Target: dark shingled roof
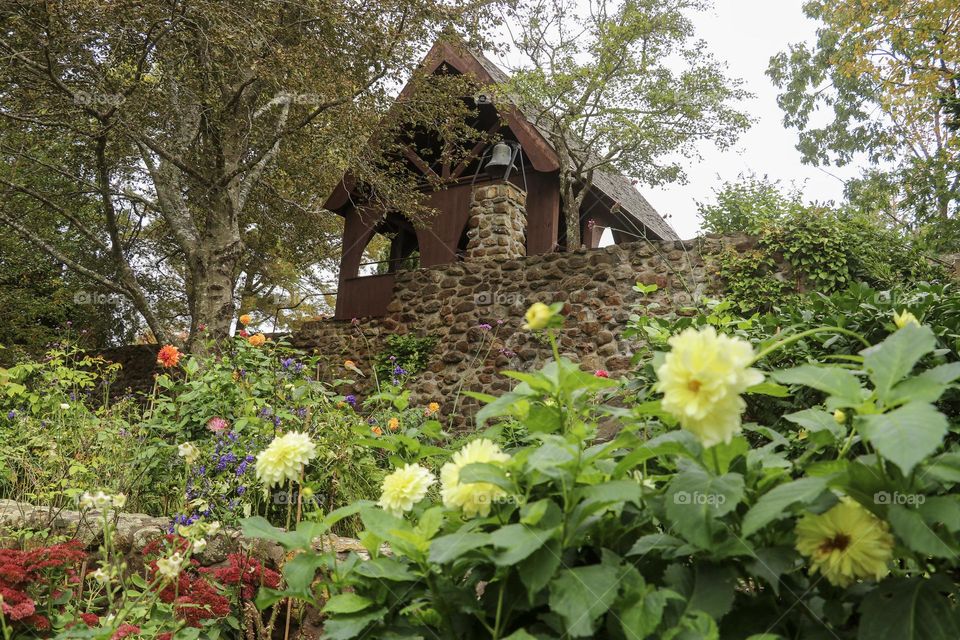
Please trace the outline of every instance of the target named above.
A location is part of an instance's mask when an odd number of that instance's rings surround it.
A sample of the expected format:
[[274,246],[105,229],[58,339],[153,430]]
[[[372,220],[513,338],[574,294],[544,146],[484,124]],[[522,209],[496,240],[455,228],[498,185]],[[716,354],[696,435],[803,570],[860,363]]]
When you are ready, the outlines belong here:
[[[632,180],[616,172],[599,169],[594,172],[592,189],[613,202],[619,204],[620,208],[628,217],[644,226],[664,240],[678,240],[679,236],[663,218],[633,185]],[[510,76],[497,65],[481,53],[471,50],[467,51],[476,59],[494,82],[499,83],[509,80]],[[546,126],[526,112],[525,117],[538,129],[546,142],[552,147]]]

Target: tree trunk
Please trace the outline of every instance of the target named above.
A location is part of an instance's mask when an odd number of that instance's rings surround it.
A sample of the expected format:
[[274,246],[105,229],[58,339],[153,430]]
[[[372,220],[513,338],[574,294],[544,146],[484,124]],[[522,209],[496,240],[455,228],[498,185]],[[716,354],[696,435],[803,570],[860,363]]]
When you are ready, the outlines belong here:
[[580,248],[582,241],[580,235],[579,207],[577,206],[575,198],[570,193],[564,203],[564,212],[566,227],[566,251],[574,251]]
[[580,247],[581,243],[579,217],[580,202],[583,198],[578,198],[575,192],[575,181],[569,171],[561,169],[561,185],[562,211],[566,230],[565,245],[565,251],[574,251]]
[[192,305],[190,338],[187,345],[190,352],[203,352],[205,339],[223,340],[229,336],[235,310],[234,292],[243,245],[241,239],[228,229],[221,229],[210,232],[202,245],[197,266],[191,272]]

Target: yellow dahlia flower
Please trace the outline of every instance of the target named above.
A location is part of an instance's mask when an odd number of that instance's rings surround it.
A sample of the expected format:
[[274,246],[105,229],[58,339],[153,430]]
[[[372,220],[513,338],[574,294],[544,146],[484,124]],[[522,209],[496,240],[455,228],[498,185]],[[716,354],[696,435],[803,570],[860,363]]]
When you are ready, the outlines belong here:
[[491,483],[460,483],[460,473],[464,466],[473,463],[502,463],[510,461],[510,456],[504,453],[499,446],[487,439],[478,439],[467,444],[458,452],[453,455],[452,459],[441,468],[441,496],[445,507],[453,509],[461,509],[465,517],[469,518],[478,515],[485,517],[490,513],[492,503],[508,495],[503,489]]
[[894,542],[887,523],[879,519],[854,500],[844,497],[839,504],[820,515],[807,514],[796,525],[796,549],[811,560],[811,573],[820,572],[833,585],[843,587],[850,585],[856,578],[873,578],[878,581],[888,573]]
[[382,493],[377,505],[396,516],[400,516],[405,512],[412,510],[413,506],[423,500],[431,486],[435,481],[435,477],[426,469],[418,464],[408,464],[386,476],[382,484]]
[[905,309],[900,314],[894,312],[893,319],[895,324],[898,329],[902,329],[909,324],[913,324],[920,327],[920,323],[916,317],[910,312]]
[[294,481],[298,479],[303,468],[308,462],[317,456],[316,446],[307,434],[299,432],[290,432],[274,439],[267,448],[259,453],[256,460],[256,474],[258,479],[264,482],[267,487],[281,484],[286,480]]
[[655,389],[663,394],[662,407],[679,420],[683,428],[694,433],[706,448],[722,442],[727,443],[741,430],[741,416],[746,404],[739,395],[748,388],[763,381],[763,373],[749,367],[755,357],[752,345],[740,339],[716,333],[712,326],[699,330],[689,328],[668,340],[672,350],[667,354],[663,364],[657,370],[658,382]]
[[436,402],[430,402],[428,405],[425,413],[428,415],[432,415],[440,410],[440,405]]
[[525,314],[526,323],[522,327],[527,330],[536,329],[542,329],[546,327],[553,316],[554,315],[549,306],[541,302],[537,302],[529,307]]

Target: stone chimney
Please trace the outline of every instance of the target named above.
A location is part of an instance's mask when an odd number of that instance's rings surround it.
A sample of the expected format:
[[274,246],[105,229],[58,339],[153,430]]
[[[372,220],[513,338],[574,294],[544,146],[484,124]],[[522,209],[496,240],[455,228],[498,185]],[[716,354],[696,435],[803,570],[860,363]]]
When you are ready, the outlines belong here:
[[525,256],[526,193],[509,182],[478,186],[473,189],[467,235],[468,243],[465,256],[465,260],[508,259]]

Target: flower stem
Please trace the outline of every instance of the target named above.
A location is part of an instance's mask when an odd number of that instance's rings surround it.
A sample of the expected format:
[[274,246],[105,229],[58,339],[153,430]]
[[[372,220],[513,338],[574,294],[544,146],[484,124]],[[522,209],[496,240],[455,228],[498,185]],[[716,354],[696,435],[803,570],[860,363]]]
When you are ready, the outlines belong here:
[[713,463],[716,474],[718,476],[722,475],[721,469],[716,446],[710,448],[712,456]]
[[807,330],[780,340],[759,352],[753,360],[751,364],[757,363],[766,356],[783,347],[798,341],[804,338],[818,333],[831,332],[849,336],[854,338],[869,348],[871,344],[858,334],[843,328],[834,326],[828,326]]

